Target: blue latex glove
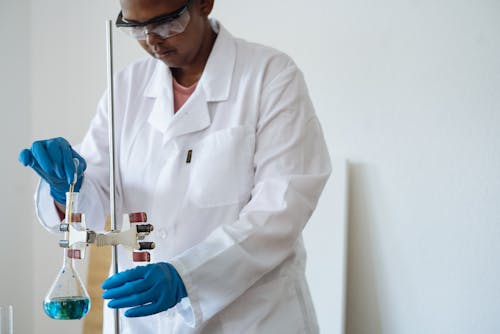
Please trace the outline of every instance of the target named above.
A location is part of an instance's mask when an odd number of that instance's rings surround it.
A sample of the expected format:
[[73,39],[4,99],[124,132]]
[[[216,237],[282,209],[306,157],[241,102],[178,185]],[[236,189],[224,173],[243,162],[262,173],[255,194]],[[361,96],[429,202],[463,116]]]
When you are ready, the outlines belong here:
[[169,263],[160,262],[141,266],[118,273],[109,278],[102,284],[102,289],[107,290],[103,294],[103,299],[113,299],[108,303],[108,307],[113,308],[117,308],[134,307],[125,311],[125,316],[130,317],[140,317],[155,314],[166,310],[174,306],[183,298],[188,296],[183,282],[175,268]]
[[[77,181],[74,190],[79,191],[83,178],[83,173],[86,168],[86,162],[77,152],[73,150],[68,142],[62,137],[45,140],[36,141],[32,144],[31,148],[22,150],[19,155],[19,161],[25,166],[29,166],[43,179],[50,185],[50,194],[58,203],[65,204],[65,194],[69,189],[69,185],[74,182],[76,168]],[[75,163],[74,159],[79,162]]]

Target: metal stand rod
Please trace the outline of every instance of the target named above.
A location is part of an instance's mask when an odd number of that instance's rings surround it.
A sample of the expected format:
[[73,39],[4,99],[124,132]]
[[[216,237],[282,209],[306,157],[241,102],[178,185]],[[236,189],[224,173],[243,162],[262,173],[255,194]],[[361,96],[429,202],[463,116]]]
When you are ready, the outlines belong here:
[[[110,186],[109,190],[110,204],[110,227],[112,231],[116,231],[116,216],[115,183],[115,151],[114,128],[114,110],[113,61],[112,38],[112,21],[107,19],[106,24],[107,59],[107,76],[108,98],[108,125],[109,147],[109,158]],[[112,266],[114,275],[118,272],[118,260],[117,247],[115,244],[112,248]],[[115,308],[114,313],[115,333],[118,334],[120,332],[119,327],[119,310]]]

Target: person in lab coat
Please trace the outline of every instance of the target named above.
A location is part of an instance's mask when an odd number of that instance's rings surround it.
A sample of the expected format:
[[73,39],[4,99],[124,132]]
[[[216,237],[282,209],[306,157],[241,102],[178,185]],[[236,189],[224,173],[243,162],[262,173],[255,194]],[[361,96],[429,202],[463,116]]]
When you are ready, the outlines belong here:
[[[152,264],[140,266],[129,260],[130,254],[118,246],[119,272],[103,282],[104,298],[110,299],[105,316],[105,332],[112,332],[111,308],[127,308],[120,316],[121,333],[318,333],[318,326],[305,275],[305,254],[301,234],[317,203],[331,170],[328,151],[301,72],[288,56],[274,49],[233,37],[218,21],[208,18],[215,0],[123,0],[116,25],[133,36],[151,56],[131,64],[115,76],[115,122],[117,179],[116,190],[118,213],[145,211],[156,230],[151,235],[157,246],[151,253]],[[87,217],[91,229],[102,229],[104,218],[109,212],[108,129],[106,93],[99,103],[97,112],[82,143],[74,148],[63,138],[38,141],[20,153],[19,161],[35,170],[42,177],[35,196],[37,216],[49,231],[57,231],[65,201],[65,193],[75,176],[74,158],[78,160],[76,190],[80,192],[80,209]]]

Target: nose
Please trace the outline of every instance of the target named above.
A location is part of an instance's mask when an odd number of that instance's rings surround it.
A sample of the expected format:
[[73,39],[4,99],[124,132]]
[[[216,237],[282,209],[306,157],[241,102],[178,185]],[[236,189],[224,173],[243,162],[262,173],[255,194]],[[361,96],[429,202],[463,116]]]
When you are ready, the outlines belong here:
[[145,32],[146,38],[146,42],[149,46],[154,47],[161,43],[164,39],[152,32]]

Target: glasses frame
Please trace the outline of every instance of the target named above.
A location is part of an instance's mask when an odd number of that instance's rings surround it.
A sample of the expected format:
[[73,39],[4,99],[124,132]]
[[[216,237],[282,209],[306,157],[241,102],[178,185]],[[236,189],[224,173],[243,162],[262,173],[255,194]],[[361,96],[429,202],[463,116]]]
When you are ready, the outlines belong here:
[[162,15],[151,19],[147,21],[143,22],[128,21],[123,18],[122,11],[120,11],[116,20],[115,24],[117,28],[125,27],[123,28],[132,27],[146,27],[150,25],[157,25],[166,23],[174,21],[187,11],[194,1],[195,0],[188,0],[185,5],[174,11],[168,14]]

